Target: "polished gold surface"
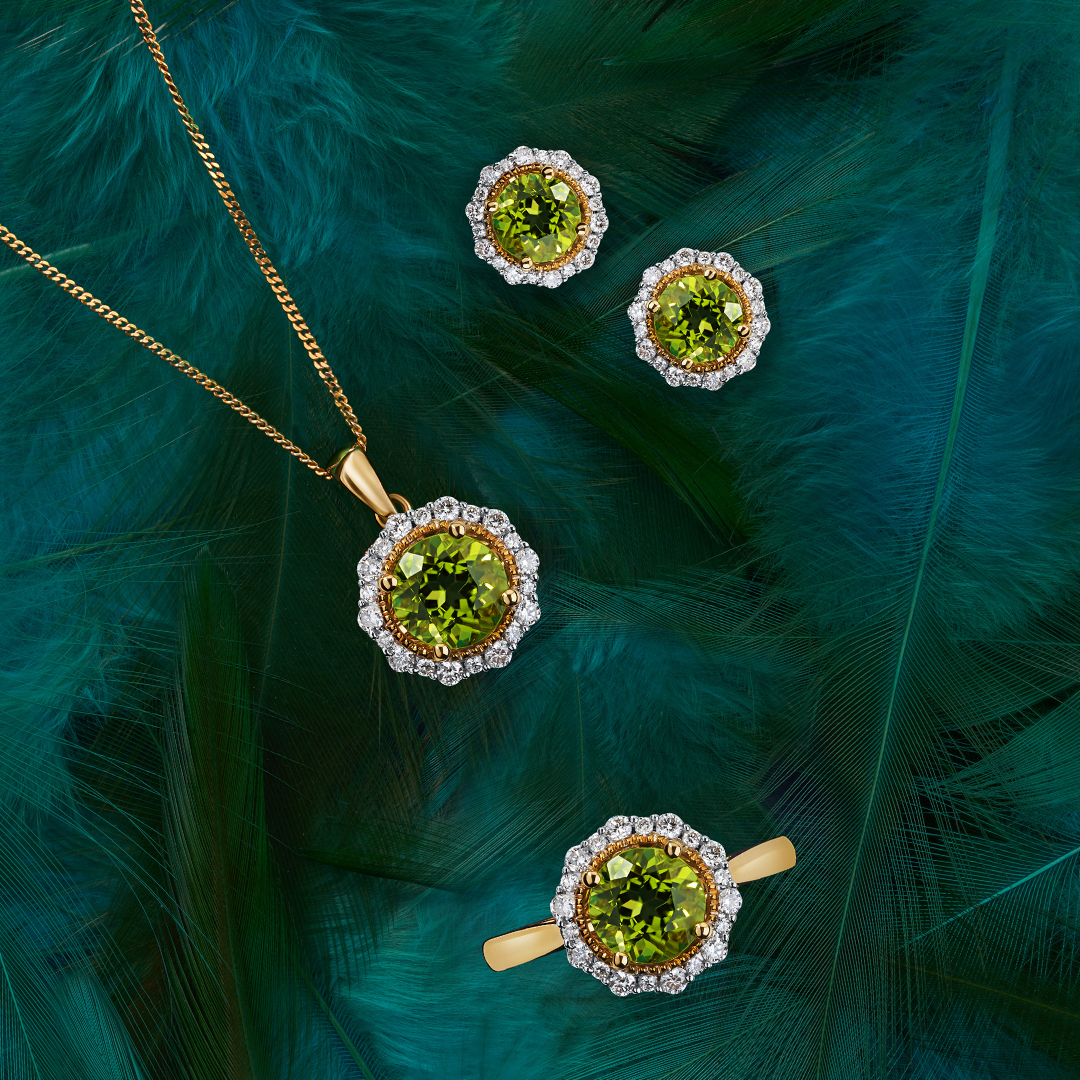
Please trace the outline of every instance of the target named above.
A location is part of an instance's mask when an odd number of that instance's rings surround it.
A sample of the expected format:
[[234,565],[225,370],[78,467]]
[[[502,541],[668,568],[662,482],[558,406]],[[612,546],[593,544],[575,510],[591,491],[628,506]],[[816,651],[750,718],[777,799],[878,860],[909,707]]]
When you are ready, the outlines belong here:
[[680,368],[687,371],[691,370],[694,365],[694,360],[690,357],[684,357],[679,363]]
[[588,235],[590,228],[586,222],[583,221],[578,223],[575,231],[580,238]]
[[793,844],[786,836],[781,836],[747,850],[728,860],[729,871],[734,881],[738,884],[755,880],[782,872],[796,866],[796,854]]
[[382,576],[379,582],[379,589],[384,592],[390,592],[399,585],[399,579],[395,576],[391,574]]
[[542,174],[545,179],[549,181],[554,179],[555,173],[554,168],[547,164],[542,170]]
[[740,336],[744,338],[748,337],[751,331],[749,325],[745,324],[743,326],[739,327],[738,332]]
[[460,539],[466,534],[467,528],[467,523],[461,520],[457,520],[449,524],[448,531],[452,537]]
[[444,643],[439,642],[432,647],[433,654],[436,659],[444,660],[450,657],[450,647]]
[[533,262],[530,257],[526,256],[521,260],[520,264],[522,268],[527,271],[531,270],[533,267]]
[[[656,846],[674,842],[657,834],[635,835],[610,845],[596,856],[591,866],[582,874],[582,885],[577,889],[576,920],[583,937],[593,951],[608,963],[635,971],[658,973],[683,964],[712,933],[711,922],[718,910],[718,891],[710,885],[707,922],[695,924],[695,944],[676,959],[660,965],[633,965],[625,953],[611,953],[596,940],[594,928],[585,915],[588,905],[588,889],[601,881],[595,869],[617,852],[631,846],[646,845]],[[542,922],[488,940],[483,947],[485,959],[493,970],[499,971],[525,963],[563,947],[561,934],[551,918]],[[740,884],[784,871],[796,865],[796,852],[789,838],[781,836],[747,850],[729,860],[728,867],[734,882]],[[688,848],[680,855],[693,865],[703,880],[712,880],[709,871],[694,849]],[[625,965],[618,961],[625,956]]]
[[564,948],[562,936],[553,919],[546,920],[488,940],[483,945],[484,960],[493,971],[501,971],[517,966]]
[[706,266],[703,272],[703,275],[706,280],[715,280],[718,276],[718,272],[716,268],[712,266]]
[[384,520],[396,512],[394,505],[361,447],[355,446],[340,453],[331,463],[331,474],[337,479],[353,494],[373,510],[378,518]]
[[498,204],[497,200],[490,200],[485,206],[485,210],[489,213],[495,213],[498,209]]
[[664,846],[665,853],[670,857],[677,858],[681,856],[683,851],[682,847],[677,841],[668,841]]
[[621,969],[625,969],[629,967],[630,961],[629,955],[621,951],[615,953],[612,960],[613,965],[617,968]]
[[654,314],[660,311],[661,306],[656,298],[652,298],[645,305],[648,312]]
[[501,599],[503,603],[509,606],[516,605],[520,600],[520,595],[516,589],[509,589],[502,593]]

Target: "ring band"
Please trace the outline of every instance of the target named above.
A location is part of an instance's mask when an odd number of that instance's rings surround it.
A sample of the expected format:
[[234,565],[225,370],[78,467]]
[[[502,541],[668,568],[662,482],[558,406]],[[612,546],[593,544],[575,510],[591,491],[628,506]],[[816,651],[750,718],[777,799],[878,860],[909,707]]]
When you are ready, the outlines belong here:
[[[677,994],[702,970],[727,956],[727,936],[742,902],[737,886],[790,869],[796,862],[795,846],[783,835],[749,849],[728,860],[721,846],[682,823],[674,814],[643,818],[613,817],[603,828],[568,853],[562,881],[552,904],[552,917],[486,940],[482,948],[485,961],[493,971],[502,971],[564,949],[571,964],[589,971],[619,995],[656,989]],[[662,912],[647,923],[636,911]]]

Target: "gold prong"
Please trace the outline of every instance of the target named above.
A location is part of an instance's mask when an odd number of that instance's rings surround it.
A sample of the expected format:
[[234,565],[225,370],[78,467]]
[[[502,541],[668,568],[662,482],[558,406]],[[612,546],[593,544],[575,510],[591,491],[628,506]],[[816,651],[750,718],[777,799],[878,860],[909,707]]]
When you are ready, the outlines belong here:
[[396,576],[389,574],[382,577],[379,582],[379,589],[384,592],[389,592],[398,586],[399,582]]
[[490,200],[485,206],[486,212],[493,213],[497,211],[499,207],[498,200]]
[[600,877],[598,873],[592,870],[586,870],[581,877],[582,884],[590,888],[600,884]]
[[450,654],[450,648],[444,643],[436,643],[433,648],[433,652],[436,659],[444,660],[448,658]]
[[707,922],[700,922],[695,925],[694,930],[695,936],[699,939],[703,940],[709,937],[712,932],[711,924]]
[[708,280],[715,280],[718,276],[718,272],[716,268],[712,266],[706,266],[703,272],[703,277]]
[[666,844],[664,849],[666,854],[670,857],[679,857],[682,853],[682,848],[680,844],[673,840],[669,840]]
[[738,332],[741,337],[745,338],[749,336],[751,331],[750,325],[745,323],[738,328]]
[[583,237],[587,235],[590,227],[586,222],[582,221],[576,227],[576,232],[579,237]]
[[520,600],[520,593],[515,589],[512,588],[505,590],[501,597],[503,603],[508,606],[516,605]]
[[455,520],[448,526],[448,531],[451,536],[455,538],[461,538],[466,534],[467,528],[467,523],[462,520]]
[[522,269],[528,271],[532,270],[533,266],[533,262],[530,257],[526,256],[521,261],[521,265]]
[[613,959],[614,966],[619,969],[624,969],[629,966],[630,960],[629,955],[621,951],[615,953]]
[[684,370],[688,371],[694,366],[694,362],[691,358],[687,357],[679,361],[679,366]]
[[659,312],[661,307],[659,303],[656,299],[651,299],[645,304],[646,308],[650,313],[655,314]]
[[545,179],[549,181],[553,179],[555,175],[554,169],[549,165],[543,167],[542,174]]

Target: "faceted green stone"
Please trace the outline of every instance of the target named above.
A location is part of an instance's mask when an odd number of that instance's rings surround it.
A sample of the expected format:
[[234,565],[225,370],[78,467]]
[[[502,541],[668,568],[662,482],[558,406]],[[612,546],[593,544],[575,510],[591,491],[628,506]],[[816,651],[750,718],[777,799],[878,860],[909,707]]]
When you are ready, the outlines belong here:
[[696,364],[722,360],[741,340],[737,330],[743,323],[745,314],[737,293],[719,277],[710,281],[699,273],[689,273],[669,283],[657,298],[661,308],[653,317],[653,327],[659,344],[678,361],[688,357]]
[[707,889],[693,868],[681,858],[668,856],[661,847],[644,846],[627,848],[608,859],[599,872],[601,880],[589,893],[588,916],[599,939],[613,952],[623,951],[634,963],[659,964],[677,957],[695,941],[694,925],[706,919]]
[[506,609],[501,597],[508,587],[506,569],[494,552],[480,540],[469,535],[456,539],[446,532],[438,532],[417,541],[399,559],[395,571],[400,583],[391,594],[393,612],[407,632],[426,644],[444,643],[453,649],[479,644],[497,628]]
[[498,208],[492,214],[492,227],[495,240],[507,255],[516,260],[528,257],[537,265],[553,262],[569,250],[578,239],[576,229],[583,217],[582,208],[574,189],[557,174],[549,182],[540,171],[523,173],[512,179],[496,198]]

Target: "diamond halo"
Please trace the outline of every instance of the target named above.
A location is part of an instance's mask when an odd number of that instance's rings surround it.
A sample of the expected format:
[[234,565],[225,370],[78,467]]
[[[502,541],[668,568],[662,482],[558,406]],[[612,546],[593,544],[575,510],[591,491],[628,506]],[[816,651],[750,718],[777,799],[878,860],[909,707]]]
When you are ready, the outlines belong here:
[[[523,540],[502,511],[462,503],[446,495],[420,507],[389,517],[379,536],[357,564],[360,592],[358,624],[383,650],[393,670],[423,675],[450,686],[483,670],[507,666],[522,635],[539,619],[541,613],[536,596],[539,560],[535,551]],[[477,542],[493,554],[499,564],[508,589],[499,600],[498,623],[479,640],[456,647],[444,643],[421,640],[404,626],[395,611],[394,592],[408,584],[397,580],[402,558],[414,546],[428,538],[440,539],[443,535]]]
[[[549,908],[562,935],[569,963],[591,974],[618,996],[647,992],[680,993],[700,974],[727,957],[730,931],[743,899],[729,872],[725,850],[720,844],[684,824],[675,814],[663,814],[646,817],[611,817],[606,824],[567,853],[561,881]],[[599,886],[605,864],[634,848],[659,848],[668,852],[672,862],[681,861],[697,878],[705,894],[705,918],[709,931],[699,934],[677,954],[655,963],[635,963],[625,954],[614,953],[601,939],[590,918],[590,881]]]
[[[596,250],[609,224],[596,178],[583,169],[564,151],[548,151],[522,146],[500,161],[483,169],[472,199],[466,206],[466,213],[472,229],[476,254],[494,267],[509,284],[534,284],[554,288],[594,263]],[[550,261],[534,264],[531,260],[517,257],[503,248],[498,239],[489,206],[512,181],[531,173],[541,173],[547,180],[558,179],[572,191],[580,207],[581,219],[576,231],[576,238],[568,249]]]
[[[749,371],[755,366],[762,342],[771,328],[764,305],[761,283],[746,271],[727,252],[710,252],[683,248],[668,258],[646,269],[636,297],[626,310],[634,329],[637,356],[657,370],[671,386],[695,386],[715,391],[736,375]],[[723,284],[737,297],[743,313],[741,323],[747,331],[723,358],[696,363],[689,357],[677,358],[663,346],[656,332],[654,317],[659,311],[659,299],[664,290],[681,277],[695,273]]]

